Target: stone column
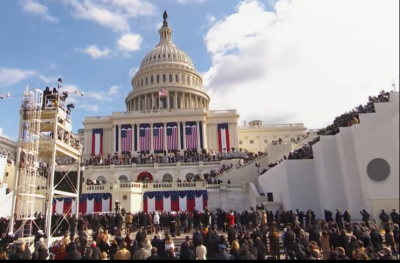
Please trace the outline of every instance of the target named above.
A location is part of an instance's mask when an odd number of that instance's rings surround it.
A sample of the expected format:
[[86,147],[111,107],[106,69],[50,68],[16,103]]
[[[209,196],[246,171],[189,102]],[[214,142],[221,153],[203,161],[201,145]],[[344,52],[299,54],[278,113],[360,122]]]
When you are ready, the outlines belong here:
[[180,122],[177,122],[178,134],[177,132],[178,136],[178,149],[176,150],[181,150],[181,137],[180,132],[181,134],[180,127]]
[[182,109],[186,109],[186,105],[185,94],[186,93],[182,92]]
[[178,99],[177,92],[175,92],[174,97],[174,102],[175,100],[174,104],[174,108],[177,109],[178,109]]
[[203,138],[203,147],[206,149],[208,149],[207,131],[207,126],[205,121],[202,121]]
[[152,93],[151,96],[151,111],[154,107],[155,109],[154,100],[154,93]]
[[137,124],[137,132],[135,140],[137,141],[137,151],[140,152],[141,150],[139,141],[140,135],[139,136],[140,132],[140,126],[141,125]]
[[112,125],[112,139],[113,137],[112,142],[112,146],[111,150],[112,148],[112,153],[116,152],[116,145],[115,141],[116,135],[116,125]]
[[197,149],[200,150],[200,145],[201,147],[200,142],[200,135],[201,137],[200,130],[200,125],[199,121],[196,121],[197,131],[197,145],[198,145]]
[[163,132],[164,130],[164,135],[163,139],[164,137],[163,143],[164,141],[164,150],[167,151],[168,151],[167,146],[167,123],[165,122],[163,123],[164,127]]
[[118,125],[118,135],[117,133],[118,139],[118,152],[120,153],[122,152],[121,145],[122,147],[121,142],[121,129],[122,125]]
[[167,100],[166,103],[166,108],[169,109],[170,109],[170,97],[169,92],[165,99]]
[[144,97],[144,110],[146,111],[148,109],[147,106],[147,94],[145,94]]
[[183,148],[186,149],[186,123],[184,122],[182,122],[183,126]]
[[153,123],[150,123],[150,132],[151,130],[150,137],[150,153],[152,154],[154,153],[153,138]]
[[91,154],[92,138],[91,140],[92,133],[92,129],[85,129],[84,132],[84,155],[86,155],[85,158],[88,158],[92,153]]

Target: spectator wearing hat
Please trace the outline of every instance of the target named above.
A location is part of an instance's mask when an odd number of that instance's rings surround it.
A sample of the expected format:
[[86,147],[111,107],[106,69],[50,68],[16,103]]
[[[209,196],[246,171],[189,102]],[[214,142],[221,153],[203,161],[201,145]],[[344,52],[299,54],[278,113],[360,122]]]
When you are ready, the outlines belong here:
[[219,244],[218,246],[219,250],[220,251],[216,254],[214,259],[217,260],[234,260],[234,256],[228,253],[227,252],[227,246],[223,244]]
[[257,260],[252,253],[249,252],[249,246],[247,244],[243,243],[241,247],[241,251],[240,260]]

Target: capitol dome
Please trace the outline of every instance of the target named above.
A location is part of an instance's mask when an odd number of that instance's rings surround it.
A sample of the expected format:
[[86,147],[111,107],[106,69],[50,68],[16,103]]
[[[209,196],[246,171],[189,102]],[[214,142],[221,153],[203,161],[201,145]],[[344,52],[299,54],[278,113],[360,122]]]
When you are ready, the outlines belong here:
[[[208,111],[208,107],[210,98],[202,87],[203,80],[196,70],[190,57],[172,42],[172,30],[168,25],[168,16],[165,11],[163,16],[164,20],[163,25],[159,30],[160,41],[154,49],[147,53],[140,63],[140,68],[133,78],[131,82],[133,89],[127,96],[125,100],[127,111],[146,111],[164,109],[193,109],[202,108]],[[162,99],[158,96],[163,92],[167,93]]]

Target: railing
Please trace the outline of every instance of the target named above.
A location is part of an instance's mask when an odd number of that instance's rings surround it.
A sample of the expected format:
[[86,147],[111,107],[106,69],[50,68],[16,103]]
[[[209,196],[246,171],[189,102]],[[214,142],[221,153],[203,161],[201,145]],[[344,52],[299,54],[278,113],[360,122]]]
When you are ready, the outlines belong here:
[[275,129],[286,128],[284,129],[293,128],[297,128],[297,129],[301,128],[305,128],[304,125],[304,123],[295,123],[291,124],[284,124],[266,125],[252,125],[246,124],[248,125],[239,126],[238,129]]
[[205,189],[207,184],[204,182],[182,182],[160,183],[148,183],[126,182],[121,182],[119,183],[109,183],[101,185],[84,185],[84,191],[89,192],[104,192],[117,191],[122,189],[140,193],[144,191],[158,191],[162,189],[186,189],[184,188]]
[[141,168],[151,168],[156,166],[161,167],[174,167],[178,166],[185,167],[197,166],[201,165],[201,163],[205,166],[219,166],[221,163],[218,161],[210,161],[208,162],[186,162],[166,163],[156,163],[138,164],[132,163],[134,164],[128,164],[108,165],[87,165],[86,168],[89,169],[114,169],[112,168],[119,169],[126,169],[134,167]]
[[229,189],[242,189],[242,184],[211,184],[207,185],[204,187],[208,190],[212,190]]

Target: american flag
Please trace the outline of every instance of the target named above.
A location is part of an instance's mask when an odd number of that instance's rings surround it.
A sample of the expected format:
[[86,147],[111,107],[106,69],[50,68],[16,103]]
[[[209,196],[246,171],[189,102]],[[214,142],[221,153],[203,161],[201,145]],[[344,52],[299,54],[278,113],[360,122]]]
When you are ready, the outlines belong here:
[[140,129],[139,133],[140,141],[139,140],[140,146],[140,150],[143,151],[150,151],[150,128],[148,127],[143,127],[143,125]]
[[121,132],[121,151],[124,152],[131,152],[132,150],[132,129],[122,129]]
[[172,127],[167,127],[167,149],[170,150],[177,150],[178,148],[178,127],[176,126]]
[[154,151],[162,151],[164,148],[164,127],[162,126],[158,127],[154,127],[153,130],[153,147]]
[[194,126],[186,126],[186,148],[192,150],[192,149],[196,149],[198,148],[197,137],[197,129],[196,125],[192,125]]
[[164,97],[168,96],[168,90],[161,88],[159,90],[159,97]]

